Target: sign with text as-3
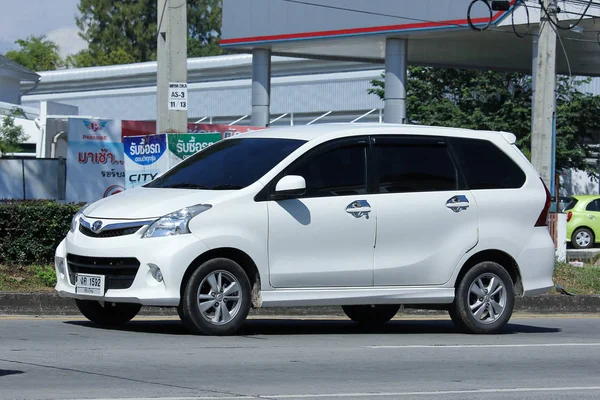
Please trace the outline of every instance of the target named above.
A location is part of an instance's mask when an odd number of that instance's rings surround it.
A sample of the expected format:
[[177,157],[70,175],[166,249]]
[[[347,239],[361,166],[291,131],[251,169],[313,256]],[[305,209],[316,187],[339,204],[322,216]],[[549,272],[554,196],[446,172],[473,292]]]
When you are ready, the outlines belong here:
[[177,110],[184,111],[188,109],[187,105],[188,101],[187,83],[175,83],[171,82],[169,85],[168,108],[170,110]]

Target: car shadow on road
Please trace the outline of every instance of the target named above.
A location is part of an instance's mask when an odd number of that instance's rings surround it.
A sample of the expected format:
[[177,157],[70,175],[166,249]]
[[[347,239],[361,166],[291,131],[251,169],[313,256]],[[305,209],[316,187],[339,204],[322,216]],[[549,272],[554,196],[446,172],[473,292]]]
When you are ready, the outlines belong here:
[[19,370],[8,370],[0,369],[0,377],[11,375],[19,375],[24,373],[23,371]]
[[[450,320],[393,320],[382,326],[374,328],[366,328],[350,321],[325,319],[270,319],[253,319],[247,320],[236,336],[265,336],[288,335],[352,335],[375,334],[461,334]],[[104,329],[128,332],[134,332],[150,334],[181,335],[192,335],[179,320],[162,320],[158,316],[156,320],[134,320],[122,326],[115,328],[107,328],[98,326],[89,322],[81,321],[66,321],[65,324],[75,325],[95,329]],[[558,328],[508,323],[498,335],[504,335],[522,333],[558,333],[562,330]]]

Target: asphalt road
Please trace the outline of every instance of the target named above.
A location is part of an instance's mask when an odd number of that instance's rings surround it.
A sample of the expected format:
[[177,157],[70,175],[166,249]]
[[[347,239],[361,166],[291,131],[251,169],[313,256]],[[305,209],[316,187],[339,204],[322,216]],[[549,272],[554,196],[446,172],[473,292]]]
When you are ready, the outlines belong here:
[[233,337],[207,337],[188,335],[177,319],[136,319],[122,329],[108,330],[97,328],[81,319],[0,317],[0,399],[194,398],[213,399],[457,399],[600,399],[600,318],[513,318],[503,334],[489,336],[458,334],[448,319],[409,319],[393,321],[378,331],[362,331],[347,320],[306,320],[254,319],[249,321],[240,335]]

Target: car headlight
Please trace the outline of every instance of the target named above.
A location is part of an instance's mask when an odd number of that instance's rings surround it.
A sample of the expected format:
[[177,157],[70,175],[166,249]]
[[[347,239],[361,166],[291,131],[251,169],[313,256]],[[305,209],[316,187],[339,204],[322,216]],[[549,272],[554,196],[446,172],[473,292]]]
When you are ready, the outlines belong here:
[[73,217],[71,223],[70,231],[73,233],[76,230],[79,220],[83,214],[83,212],[89,205],[89,203],[86,203]]
[[162,217],[153,223],[146,231],[142,238],[160,237],[177,235],[190,233],[188,225],[191,219],[201,213],[211,208],[211,205],[203,204],[187,207]]

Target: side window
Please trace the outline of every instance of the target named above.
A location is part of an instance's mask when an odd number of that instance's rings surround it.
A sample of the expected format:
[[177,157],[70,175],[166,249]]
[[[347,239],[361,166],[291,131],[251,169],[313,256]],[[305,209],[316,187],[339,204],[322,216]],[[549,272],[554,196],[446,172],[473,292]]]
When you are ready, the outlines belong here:
[[452,147],[456,154],[458,162],[466,179],[470,189],[474,190],[481,189],[505,189],[518,188],[522,187],[526,179],[525,173],[521,169],[511,158],[491,142],[487,140],[463,138],[449,138]]
[[329,148],[325,150],[318,150],[302,159],[296,164],[291,166],[285,171],[285,175],[300,175],[306,180],[307,192],[301,198],[355,195],[367,194],[367,170],[366,166],[367,152],[366,138],[364,144],[354,141]]
[[446,144],[441,139],[429,138],[407,138],[375,137],[375,169],[376,173],[375,190],[380,193],[396,193],[442,191],[456,190],[458,186],[457,172],[448,151]]
[[598,200],[594,200],[587,205],[586,207],[586,211],[599,212],[600,212],[600,200],[596,199]]

